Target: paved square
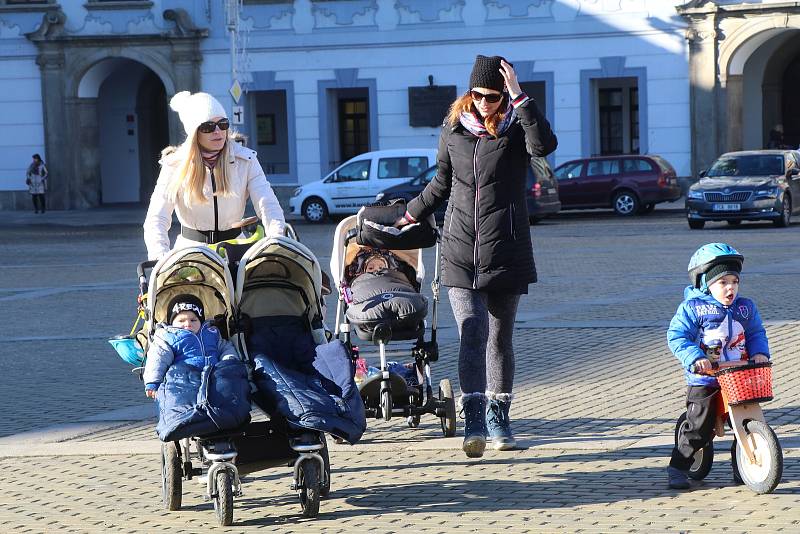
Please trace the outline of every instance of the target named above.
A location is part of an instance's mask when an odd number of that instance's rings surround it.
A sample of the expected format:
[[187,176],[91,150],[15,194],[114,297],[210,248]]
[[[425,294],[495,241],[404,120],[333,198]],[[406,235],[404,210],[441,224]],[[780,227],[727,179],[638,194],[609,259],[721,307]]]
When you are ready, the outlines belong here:
[[[610,532],[707,532],[800,531],[800,350],[800,254],[800,225],[778,230],[766,225],[709,225],[705,231],[690,231],[679,213],[661,212],[626,220],[602,214],[564,215],[531,228],[541,282],[522,300],[514,342],[518,362],[512,420],[523,450],[487,453],[482,460],[467,460],[460,450],[460,437],[443,439],[437,420],[427,415],[418,429],[409,429],[403,420],[371,421],[363,441],[354,447],[331,444],[332,491],[316,520],[302,520],[297,496],[289,490],[290,469],[278,468],[255,473],[244,480],[245,496],[236,500],[233,527],[217,528],[213,511],[196,481],[184,481],[182,511],[161,511],[158,448],[141,384],[105,341],[129,328],[135,312],[135,264],[144,255],[138,210],[106,210],[48,215],[49,220],[16,216],[0,224],[0,299],[7,313],[0,334],[0,394],[7,402],[0,423],[0,532],[251,532]],[[666,346],[665,327],[681,299],[688,257],[699,245],[712,241],[728,241],[746,255],[741,293],[754,298],[766,323],[775,365],[775,400],[763,406],[782,443],[785,462],[783,480],[774,494],[760,496],[732,483],[727,438],[718,443],[715,466],[708,478],[688,492],[668,491],[664,474],[675,420],[682,410],[684,387],[679,367]],[[449,377],[457,390],[457,341],[445,292],[441,317],[442,357],[434,368],[434,379]],[[327,269],[333,225],[297,225],[298,231]],[[329,302],[330,325],[335,303]]]

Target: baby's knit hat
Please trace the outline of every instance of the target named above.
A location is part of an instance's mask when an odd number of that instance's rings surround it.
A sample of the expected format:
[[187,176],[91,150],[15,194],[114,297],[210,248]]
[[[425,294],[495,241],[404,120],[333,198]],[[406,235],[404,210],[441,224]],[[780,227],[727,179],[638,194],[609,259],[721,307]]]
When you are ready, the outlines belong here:
[[189,294],[180,294],[173,298],[170,302],[167,309],[168,317],[167,323],[171,325],[176,316],[181,312],[188,311],[192,312],[196,314],[201,323],[205,321],[203,306],[202,301],[196,296]]
[[503,91],[505,81],[500,71],[502,57],[498,56],[489,56],[477,55],[470,78],[469,85],[470,90],[476,87],[491,89],[501,92]]
[[227,113],[219,101],[208,93],[200,92],[192,94],[187,91],[182,91],[174,95],[170,101],[170,107],[177,112],[187,134],[189,135],[193,134],[200,124],[210,120],[215,117],[227,117]]

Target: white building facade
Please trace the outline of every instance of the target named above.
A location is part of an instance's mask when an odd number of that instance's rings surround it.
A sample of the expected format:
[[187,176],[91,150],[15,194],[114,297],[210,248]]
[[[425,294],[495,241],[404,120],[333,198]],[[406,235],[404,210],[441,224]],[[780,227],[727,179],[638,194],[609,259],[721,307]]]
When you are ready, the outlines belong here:
[[[553,164],[592,154],[655,153],[669,160],[681,176],[689,176],[726,148],[760,148],[770,128],[794,116],[794,103],[783,95],[800,50],[800,22],[794,2],[669,1],[659,0],[0,0],[0,209],[29,208],[23,178],[32,153],[41,153],[51,171],[50,208],[83,208],[105,204],[146,202],[158,174],[158,152],[169,143],[179,143],[184,135],[176,116],[166,105],[178,90],[206,91],[216,96],[236,119],[274,185],[285,197],[294,187],[320,178],[339,163],[366,150],[436,146],[445,107],[456,95],[465,93],[474,56],[501,54],[513,63],[524,89],[538,101],[560,139]],[[237,105],[229,91],[235,77],[245,90]]]

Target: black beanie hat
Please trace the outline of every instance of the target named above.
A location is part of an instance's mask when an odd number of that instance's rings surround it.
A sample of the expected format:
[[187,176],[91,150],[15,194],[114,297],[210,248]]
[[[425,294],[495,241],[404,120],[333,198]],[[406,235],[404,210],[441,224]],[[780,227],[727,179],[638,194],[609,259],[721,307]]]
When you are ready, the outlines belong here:
[[190,294],[181,294],[173,298],[170,302],[167,309],[168,315],[168,323],[171,324],[176,316],[181,312],[186,311],[190,311],[196,314],[201,323],[205,321],[203,306],[201,300],[195,296]]
[[502,57],[498,56],[488,56],[478,55],[475,61],[470,78],[469,85],[469,90],[478,87],[496,90],[502,92],[504,87],[505,81],[500,71]]
[[731,262],[727,262],[719,263],[711,267],[705,274],[705,283],[707,287],[709,286],[722,277],[731,274],[740,277],[741,268],[741,264],[732,260]]

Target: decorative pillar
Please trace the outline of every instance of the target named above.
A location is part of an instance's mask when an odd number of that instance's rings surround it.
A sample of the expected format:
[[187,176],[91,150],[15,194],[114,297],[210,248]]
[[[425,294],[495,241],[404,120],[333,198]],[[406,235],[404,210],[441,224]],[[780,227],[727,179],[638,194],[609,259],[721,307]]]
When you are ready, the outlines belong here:
[[723,149],[724,152],[742,150],[744,145],[743,124],[743,109],[744,105],[743,90],[743,75],[729,75],[726,80],[725,89],[727,114],[726,112],[727,133]]
[[689,67],[691,130],[692,139],[691,154],[692,173],[696,176],[699,171],[708,167],[719,154],[721,148],[718,110],[717,106],[719,91],[717,67],[717,40],[716,17],[713,12],[689,16],[690,25],[686,32],[686,38],[689,44]]

